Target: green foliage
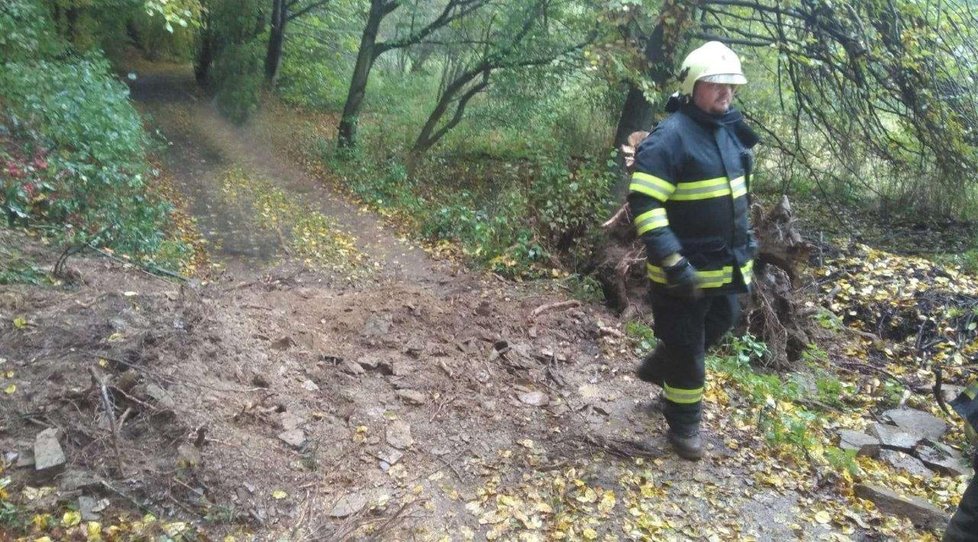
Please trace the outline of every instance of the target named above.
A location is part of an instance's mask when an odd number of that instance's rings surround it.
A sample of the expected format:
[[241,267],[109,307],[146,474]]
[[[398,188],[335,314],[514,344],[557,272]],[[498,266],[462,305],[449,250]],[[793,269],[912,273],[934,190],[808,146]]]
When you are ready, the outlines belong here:
[[0,10],[0,58],[7,62],[38,58],[55,54],[62,49],[57,41],[54,27],[44,8],[35,0],[6,0],[4,5]]
[[263,78],[261,71],[261,44],[255,41],[225,48],[217,60],[213,72],[217,103],[220,110],[227,118],[237,123],[244,123],[258,106]]
[[[190,13],[190,17],[179,22],[172,24],[155,12],[148,12],[143,9],[134,9],[126,21],[130,31],[135,34],[136,44],[149,59],[158,59],[162,58],[186,62],[192,60],[194,52],[197,28],[198,23],[190,22],[199,20],[199,14]],[[116,40],[116,44],[125,43],[129,40]]]
[[768,353],[767,345],[761,340],[749,333],[739,337],[733,337],[730,348],[736,358],[737,363],[742,366],[747,367],[754,361],[761,362]]
[[45,271],[41,270],[35,263],[21,254],[13,247],[6,247],[0,246],[0,285],[20,283],[35,284],[41,284],[49,282],[49,278]]
[[637,356],[642,357],[652,351],[658,343],[652,328],[643,322],[635,320],[626,322],[624,330],[627,337],[633,340],[635,344],[635,352]]
[[572,274],[562,280],[570,292],[573,297],[586,303],[602,303],[606,300],[601,283],[595,277],[588,275]]
[[542,158],[539,172],[530,188],[530,207],[536,211],[538,224],[549,246],[565,249],[575,242],[583,239],[586,233],[594,231],[597,225],[595,217],[605,216],[614,203],[610,198],[611,188],[618,178],[613,172],[614,162],[605,163],[595,160],[584,161],[574,171],[563,162]]
[[[83,58],[63,61],[16,62],[4,64],[0,73],[0,91],[4,96],[10,128],[29,143],[7,158],[8,168],[15,174],[3,177],[3,201],[0,205],[10,217],[67,224],[73,235],[82,237],[111,227],[110,244],[122,250],[136,253],[151,252],[158,247],[162,237],[159,229],[166,223],[168,208],[146,196],[147,166],[145,156],[146,138],[138,115],[128,101],[128,89],[111,76],[107,62],[97,55],[91,54]],[[26,165],[17,166],[16,154],[32,156]]]
[[861,475],[861,470],[856,460],[856,450],[844,450],[837,447],[831,446],[824,449],[824,455],[830,466],[838,472],[847,472],[853,476]]
[[215,51],[211,82],[215,91],[217,103],[221,112],[232,121],[242,123],[254,112],[258,105],[263,78],[262,69],[262,59],[263,43],[260,32],[263,19],[262,3],[257,0],[215,0],[208,3],[209,13],[207,32],[203,38],[211,40]]

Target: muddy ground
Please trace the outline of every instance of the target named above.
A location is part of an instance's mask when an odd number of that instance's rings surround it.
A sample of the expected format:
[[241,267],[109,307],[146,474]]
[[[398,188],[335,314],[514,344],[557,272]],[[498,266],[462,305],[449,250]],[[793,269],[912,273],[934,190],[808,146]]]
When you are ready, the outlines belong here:
[[[638,359],[619,319],[600,305],[579,303],[553,283],[515,283],[436,260],[275,152],[257,129],[230,127],[190,85],[188,72],[175,69],[139,75],[133,94],[169,141],[163,164],[183,195],[216,264],[205,280],[171,281],[92,253],[70,259],[73,281],[52,287],[0,286],[0,365],[17,391],[1,398],[0,451],[10,463],[8,493],[22,496],[27,488],[55,487],[19,501],[24,510],[51,511],[85,497],[108,502],[96,515],[106,526],[126,514],[148,514],[183,528],[175,538],[286,540],[646,539],[763,540],[872,537],[874,525],[798,520],[813,502],[846,502],[833,486],[778,479],[790,467],[756,455],[762,439],[752,426],[732,423],[713,403],[707,406],[708,457],[696,464],[675,458],[663,439],[664,423],[654,406],[658,391],[631,376]],[[228,202],[220,180],[230,166],[268,180],[331,218],[364,256],[353,268],[323,269],[289,256],[280,234],[259,228],[247,203]],[[45,428],[57,428],[66,457],[64,470],[51,479],[38,479],[29,464],[34,438]],[[0,230],[3,243],[18,246],[50,268],[58,252],[23,234]]]

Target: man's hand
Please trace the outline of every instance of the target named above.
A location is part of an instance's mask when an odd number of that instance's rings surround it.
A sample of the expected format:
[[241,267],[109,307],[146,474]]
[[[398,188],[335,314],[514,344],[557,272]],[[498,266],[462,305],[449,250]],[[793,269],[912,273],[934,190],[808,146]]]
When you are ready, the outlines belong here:
[[681,257],[678,262],[663,268],[664,270],[670,291],[674,296],[696,299],[702,296],[702,292],[695,269],[686,258]]

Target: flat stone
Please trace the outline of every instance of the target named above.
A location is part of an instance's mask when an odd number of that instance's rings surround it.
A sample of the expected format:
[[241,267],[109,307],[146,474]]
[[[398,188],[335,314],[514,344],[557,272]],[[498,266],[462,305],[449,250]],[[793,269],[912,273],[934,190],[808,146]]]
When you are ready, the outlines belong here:
[[385,463],[389,466],[392,466],[398,462],[404,455],[402,452],[390,446],[387,446],[380,450],[376,455],[379,460]]
[[854,488],[856,495],[861,498],[872,501],[880,511],[886,514],[907,518],[916,525],[928,528],[944,528],[949,520],[948,516],[944,511],[925,499],[913,496],[907,497],[883,487],[859,483]]
[[913,409],[892,409],[883,413],[883,417],[890,420],[905,432],[923,438],[927,438],[933,440],[937,440],[945,434],[948,428],[947,423],[930,413],[924,411]]
[[532,406],[544,406],[550,403],[547,395],[538,391],[532,391],[519,394],[518,398],[523,403]]
[[401,420],[395,420],[388,425],[386,429],[386,440],[388,444],[397,449],[403,450],[410,447],[415,443],[411,434],[411,429],[409,424]]
[[55,428],[48,428],[39,433],[35,439],[34,447],[35,471],[44,471],[53,473],[64,468],[66,460],[64,452],[59,443],[59,431]]
[[83,495],[78,498],[78,510],[80,513],[82,521],[100,521],[100,516],[94,510],[98,503],[95,498]]
[[15,465],[16,468],[26,468],[35,466],[34,454],[33,449],[28,449],[18,455]]
[[352,493],[343,496],[337,501],[329,512],[329,516],[336,518],[345,518],[358,512],[366,506],[367,502],[367,497],[360,493]]
[[101,480],[96,474],[90,471],[81,469],[70,468],[57,477],[57,483],[59,491],[63,493],[69,493],[77,491],[84,491],[96,488],[101,485]]
[[903,470],[911,474],[922,478],[926,480],[933,478],[933,473],[917,458],[899,451],[885,449],[880,452],[879,459],[887,463],[895,468]]
[[877,457],[880,452],[880,439],[862,432],[851,430],[840,430],[838,434],[840,438],[839,447],[844,450],[850,450],[855,451],[857,455],[872,457]]
[[300,429],[293,429],[282,432],[276,436],[278,438],[294,449],[299,449],[306,443],[306,437],[304,432]]
[[960,476],[972,473],[971,465],[965,456],[958,451],[940,442],[932,441],[928,439],[921,442],[915,450],[917,457],[929,468],[940,473],[951,476]]
[[422,405],[426,402],[426,398],[425,394],[419,391],[410,389],[399,389],[396,393],[399,398],[409,404],[418,405]]
[[[316,383],[309,379],[304,379],[302,383],[303,388],[309,391],[319,391],[320,389]],[[362,367],[361,370],[362,372]]]
[[916,445],[923,437],[914,436],[895,426],[878,423],[872,423],[867,430],[869,434],[878,438],[882,447],[907,452],[911,452]]
[[366,373],[365,367],[358,363],[355,363],[349,360],[344,360],[341,364],[341,370],[346,373],[356,376],[362,375]]

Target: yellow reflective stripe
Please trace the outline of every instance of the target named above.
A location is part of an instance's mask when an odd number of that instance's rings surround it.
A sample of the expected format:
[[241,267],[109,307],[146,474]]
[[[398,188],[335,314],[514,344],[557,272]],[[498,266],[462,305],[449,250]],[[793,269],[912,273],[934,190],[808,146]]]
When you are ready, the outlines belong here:
[[650,280],[657,283],[663,284],[667,284],[667,280],[664,271],[662,267],[651,265],[653,264],[647,264],[647,273]]
[[639,236],[653,229],[667,227],[669,224],[665,208],[656,208],[642,214],[635,218],[634,222]]
[[688,389],[674,388],[666,384],[664,387],[664,394],[667,400],[675,403],[684,404],[691,404],[699,402],[702,400],[704,393],[704,388],[700,387],[695,389]]
[[747,195],[747,187],[746,182],[744,177],[739,177],[730,182],[730,186],[732,193],[732,197],[735,199],[739,197]]
[[663,202],[667,201],[676,189],[676,187],[667,181],[649,174],[641,172],[636,172],[632,174],[629,190],[633,192],[638,192],[652,197]]
[[687,201],[707,199],[731,194],[729,183],[727,177],[719,177],[717,178],[691,182],[683,182],[678,184],[675,191],[670,199],[677,201]]
[[745,284],[750,284],[752,280],[753,260],[749,260],[740,268],[741,274],[744,280]]
[[[733,266],[724,266],[723,268],[715,270],[697,270],[696,274],[699,280],[699,286],[702,288],[718,288],[733,282]],[[646,264],[647,275],[651,281],[662,284],[668,283],[663,267],[650,264]]]

